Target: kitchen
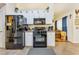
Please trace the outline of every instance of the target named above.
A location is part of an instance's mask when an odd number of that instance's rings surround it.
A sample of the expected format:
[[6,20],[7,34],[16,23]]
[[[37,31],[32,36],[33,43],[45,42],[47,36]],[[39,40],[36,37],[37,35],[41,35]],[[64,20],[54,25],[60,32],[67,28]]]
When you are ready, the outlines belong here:
[[[24,10],[20,10],[17,8],[16,7],[14,13],[9,14],[5,14],[7,15],[5,16],[7,21],[6,22],[6,32],[7,33],[5,34],[9,33],[9,32],[7,31],[11,31],[12,35],[7,36],[7,34],[6,37],[7,38],[9,39],[6,39],[6,46],[7,49],[20,49],[21,47],[21,49],[25,47],[25,46],[38,47],[46,47],[53,46],[51,47],[55,46],[55,32],[53,30],[53,25],[54,27],[53,22],[53,17],[50,10],[52,8],[48,7],[45,9],[36,9]],[[12,24],[14,25],[11,25]]]
[[[76,4],[54,4],[54,9],[52,5],[47,3],[48,4],[40,4],[32,3],[34,4],[29,3],[31,4],[23,3],[24,4],[20,3],[16,3],[10,4],[11,3],[6,3],[0,10],[0,21],[1,19],[0,24],[0,49],[1,47],[0,52],[1,50],[0,54],[27,54],[29,55],[30,50],[35,53],[35,50],[36,52],[37,50],[36,55],[41,53],[39,52],[42,51],[40,52],[44,51],[46,55],[52,48],[54,50],[51,50],[56,52],[56,54],[73,54],[71,53],[76,54],[74,53],[79,54],[79,53],[75,53],[79,51],[75,51],[77,49],[79,49],[79,48],[77,45],[75,49],[75,44],[79,42],[78,39],[78,31],[79,33],[78,27],[79,23],[78,25],[78,20],[75,19],[78,19],[79,14],[78,13],[79,10],[77,9],[75,9],[71,11],[71,10],[68,6],[74,5]],[[65,8],[65,11],[68,7],[70,10],[70,12],[68,12],[68,13],[64,15],[64,12],[61,18],[60,13],[61,12],[64,11],[64,7]],[[61,11],[59,11],[59,10],[61,6],[63,7]],[[50,51],[48,55],[53,53],[51,52]],[[70,48],[69,47],[73,48],[72,49],[71,51]],[[66,9],[65,7],[67,6],[67,7]],[[72,50],[75,50],[73,51],[72,53]],[[60,16],[59,18],[57,17]],[[65,50],[63,49],[66,48]],[[0,5],[2,5],[1,3]],[[79,6],[78,4],[77,6]],[[72,47],[71,45],[72,43]],[[73,47],[74,45],[74,49]],[[32,54],[31,52],[30,54]]]

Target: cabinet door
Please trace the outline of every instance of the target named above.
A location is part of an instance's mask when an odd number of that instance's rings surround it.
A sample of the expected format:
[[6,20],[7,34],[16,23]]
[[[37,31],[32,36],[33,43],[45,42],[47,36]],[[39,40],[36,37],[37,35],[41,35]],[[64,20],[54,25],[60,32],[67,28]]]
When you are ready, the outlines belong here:
[[34,14],[34,18],[39,18],[39,12],[40,11],[36,10],[32,13]]
[[30,11],[27,16],[27,24],[33,24],[33,15]]
[[32,14],[31,12],[30,19],[30,23],[33,24],[34,16],[33,12]]
[[52,15],[49,13],[44,14],[46,15],[46,24],[52,24]]
[[47,46],[55,46],[55,33],[53,32],[54,33],[50,32],[47,32]]
[[33,33],[29,32],[26,32],[25,35],[25,46],[33,46]]
[[45,12],[43,10],[39,10],[39,17],[41,18],[45,18]]

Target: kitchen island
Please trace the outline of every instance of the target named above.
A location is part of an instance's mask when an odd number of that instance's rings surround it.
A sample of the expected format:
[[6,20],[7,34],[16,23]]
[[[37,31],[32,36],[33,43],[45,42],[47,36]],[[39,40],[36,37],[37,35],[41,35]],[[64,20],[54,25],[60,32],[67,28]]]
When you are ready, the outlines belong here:
[[[47,42],[47,47],[50,46],[55,46],[55,32],[51,31],[47,31],[47,39],[46,44]],[[25,31],[25,46],[33,46],[33,31]]]

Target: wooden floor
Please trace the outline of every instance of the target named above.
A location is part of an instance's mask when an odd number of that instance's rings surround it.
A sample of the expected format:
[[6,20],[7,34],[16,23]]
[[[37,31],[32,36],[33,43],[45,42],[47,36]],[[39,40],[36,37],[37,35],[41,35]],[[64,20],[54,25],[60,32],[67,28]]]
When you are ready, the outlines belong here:
[[55,45],[54,49],[57,55],[79,55],[79,44],[73,44],[69,42],[56,42],[56,47]]
[[[53,49],[54,49],[54,50],[57,56],[58,55],[79,55],[79,44],[73,44],[69,42],[56,42],[56,46],[54,47],[49,47]],[[24,49],[20,50],[12,50],[0,49],[0,55],[27,55],[27,54],[31,47],[25,47]]]

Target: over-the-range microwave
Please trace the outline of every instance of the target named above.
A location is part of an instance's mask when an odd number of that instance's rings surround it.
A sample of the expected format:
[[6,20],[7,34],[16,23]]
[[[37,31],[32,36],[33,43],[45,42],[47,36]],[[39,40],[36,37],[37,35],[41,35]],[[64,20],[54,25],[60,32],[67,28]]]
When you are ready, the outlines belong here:
[[34,25],[45,25],[46,23],[45,22],[45,18],[34,18]]

